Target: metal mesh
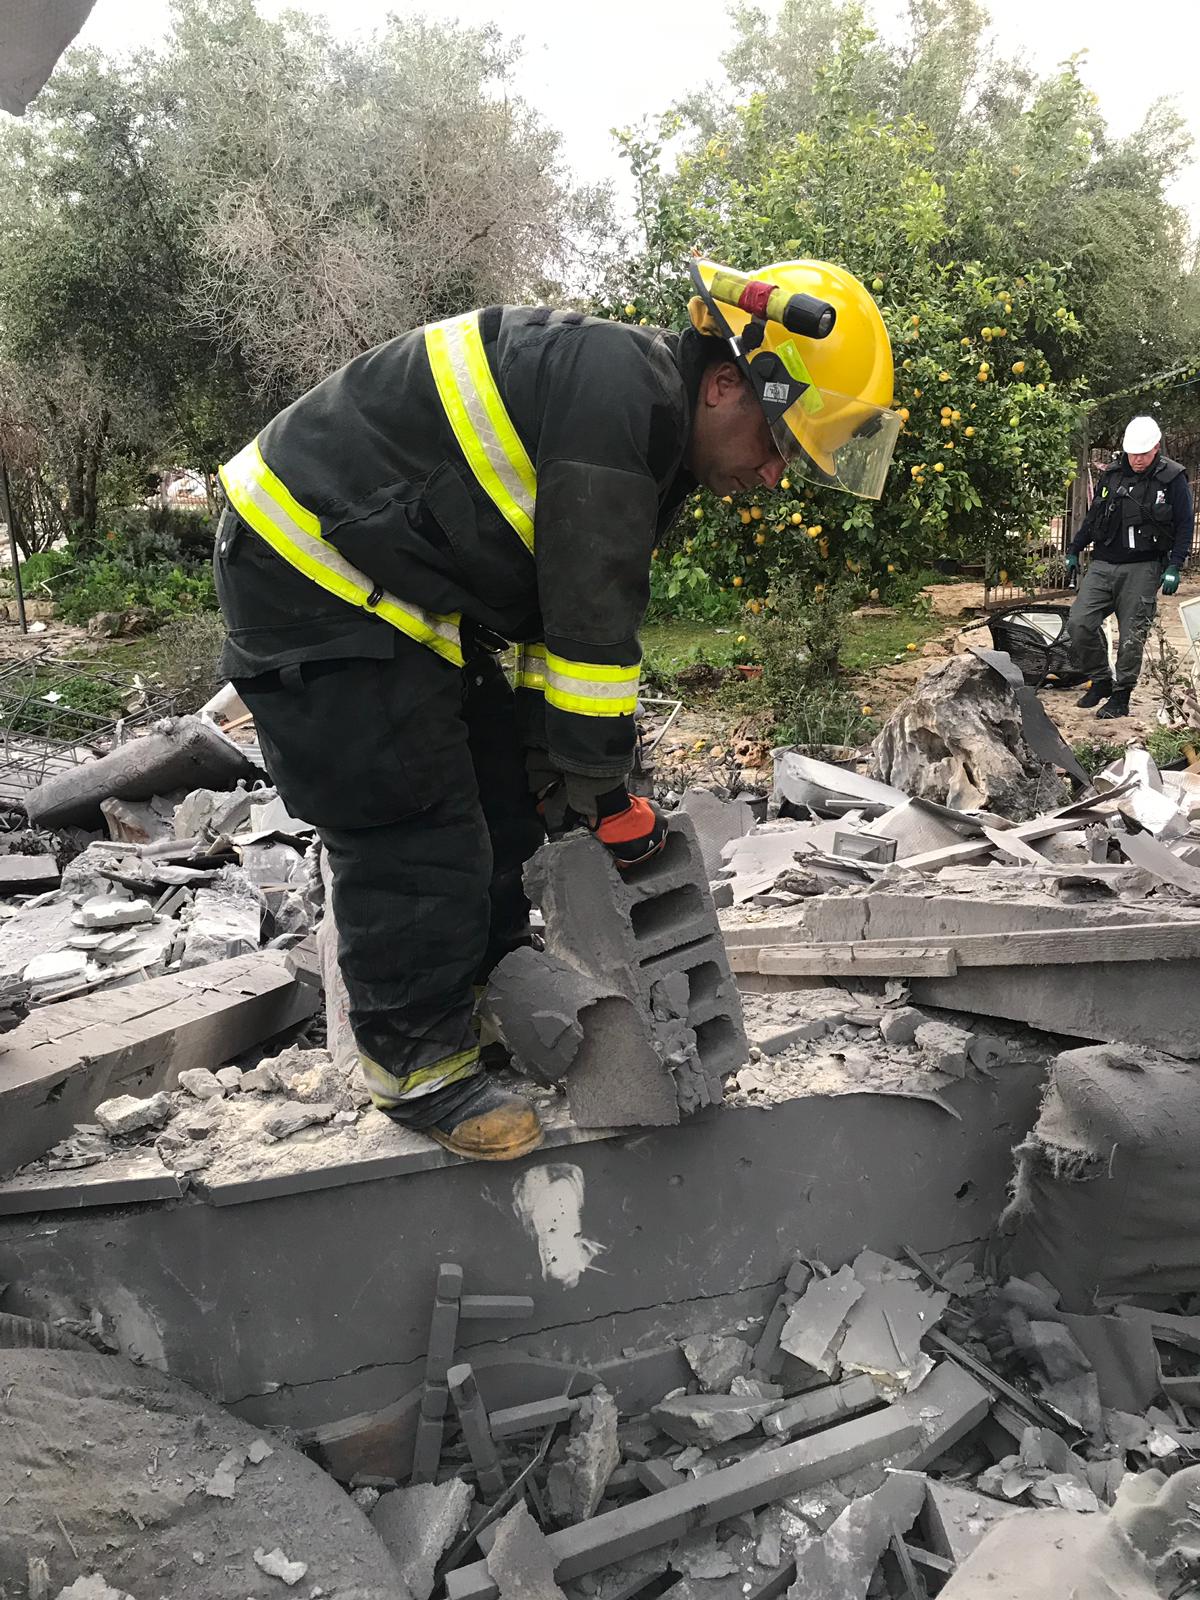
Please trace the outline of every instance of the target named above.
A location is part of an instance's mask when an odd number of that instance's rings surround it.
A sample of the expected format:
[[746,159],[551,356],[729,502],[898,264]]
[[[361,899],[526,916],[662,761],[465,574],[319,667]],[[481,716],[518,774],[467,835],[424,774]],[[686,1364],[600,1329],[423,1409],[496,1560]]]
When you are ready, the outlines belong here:
[[114,749],[128,731],[172,713],[172,696],[146,685],[136,674],[98,670],[93,662],[62,660],[46,650],[30,657],[0,663],[0,805],[21,806],[26,793],[46,779]]

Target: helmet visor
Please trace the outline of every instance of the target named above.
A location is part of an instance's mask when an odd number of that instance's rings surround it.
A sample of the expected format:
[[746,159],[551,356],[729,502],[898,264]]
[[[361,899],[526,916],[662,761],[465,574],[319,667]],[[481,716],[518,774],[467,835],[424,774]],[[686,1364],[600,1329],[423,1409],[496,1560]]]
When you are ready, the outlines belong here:
[[863,498],[878,499],[882,493],[902,422],[897,412],[811,386],[792,407],[770,424],[774,441],[791,474],[822,486],[838,489]]

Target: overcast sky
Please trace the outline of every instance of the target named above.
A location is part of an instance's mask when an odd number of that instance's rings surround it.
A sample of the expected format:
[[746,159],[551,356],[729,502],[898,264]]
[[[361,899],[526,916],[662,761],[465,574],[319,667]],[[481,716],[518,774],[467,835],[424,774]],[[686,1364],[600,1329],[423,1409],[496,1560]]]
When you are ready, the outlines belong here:
[[[665,108],[673,99],[719,73],[717,58],[726,40],[725,0],[643,0],[642,4],[601,5],[595,0],[445,0],[424,5],[406,0],[290,0],[293,9],[324,13],[340,33],[371,31],[389,12],[454,17],[468,23],[496,21],[507,34],[523,36],[526,52],[518,87],[565,136],[568,159],[582,180],[621,177],[609,130]],[[1087,50],[1083,72],[1115,134],[1131,132],[1156,98],[1176,95],[1200,146],[1200,4],[1189,0],[992,0],[995,34],[1003,53],[1021,53],[1043,72],[1080,50]],[[146,42],[160,34],[165,6],[150,0],[99,0],[79,40],[111,50]],[[1172,195],[1190,213],[1195,231],[1200,231],[1200,159]],[[903,11],[903,0],[876,0],[875,14],[885,33],[893,31]],[[259,0],[263,10],[273,14],[284,8],[281,0]],[[776,0],[761,0],[771,10]]]

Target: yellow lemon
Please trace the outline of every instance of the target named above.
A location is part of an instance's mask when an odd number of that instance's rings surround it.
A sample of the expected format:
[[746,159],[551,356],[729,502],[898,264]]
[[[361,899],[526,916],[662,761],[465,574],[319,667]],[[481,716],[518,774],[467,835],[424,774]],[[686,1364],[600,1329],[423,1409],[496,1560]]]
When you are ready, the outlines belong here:
[[791,516],[791,520],[792,524],[798,526],[803,523],[803,515],[799,512],[794,512]]
[[744,578],[741,576],[735,576],[732,581],[733,588],[739,588],[743,586],[744,582]]
[[766,534],[761,532],[755,535],[755,541],[757,545],[762,546],[766,544]]
[[755,505],[750,508],[750,515],[753,520],[761,520],[763,516],[763,511],[761,506]]
[[693,514],[696,521],[702,520],[704,513],[702,507],[697,507]]
[[938,376],[940,381],[950,381],[951,374],[944,370],[939,372]]
[[939,461],[934,463],[933,470],[937,473],[942,473],[944,470],[944,463]]
[[973,426],[967,426],[964,431],[966,438],[974,437],[975,433],[975,430]]
[[915,652],[917,648],[916,642],[909,642],[905,648],[910,652]]
[[636,314],[636,306],[632,303],[626,303],[624,307],[624,314],[631,317]]
[[1018,376],[1025,371],[1025,363],[1021,359],[1012,364],[1011,371]]
[[785,476],[780,479],[780,488],[787,491],[791,487],[789,478]]
[[897,413],[901,420],[906,423],[910,417],[910,413],[907,407],[900,407]]
[[750,511],[746,508],[742,508],[739,513],[740,519],[743,525],[748,525],[752,520]]

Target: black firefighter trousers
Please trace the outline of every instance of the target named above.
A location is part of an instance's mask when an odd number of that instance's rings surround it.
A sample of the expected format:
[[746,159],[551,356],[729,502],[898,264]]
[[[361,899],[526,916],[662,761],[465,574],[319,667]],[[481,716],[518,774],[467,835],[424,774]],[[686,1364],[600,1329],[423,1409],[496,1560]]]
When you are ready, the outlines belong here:
[[[522,866],[544,835],[528,785],[511,689],[494,654],[470,645],[462,670],[390,628],[395,637],[392,657],[311,660],[234,681],[254,719],[267,768],[290,811],[315,825],[330,858],[341,967],[350,1003],[350,1021],[375,1103],[412,1127],[429,1120],[421,1105],[435,1089],[443,1110],[452,1087],[479,1072],[475,990],[500,958],[528,938],[528,905],[522,886]],[[227,620],[240,609],[225,574],[219,587]]]

